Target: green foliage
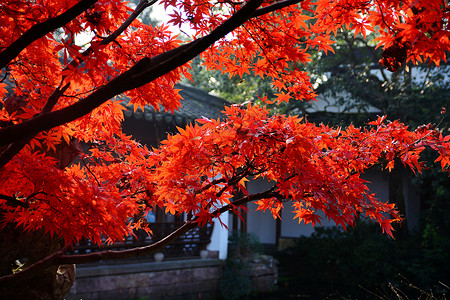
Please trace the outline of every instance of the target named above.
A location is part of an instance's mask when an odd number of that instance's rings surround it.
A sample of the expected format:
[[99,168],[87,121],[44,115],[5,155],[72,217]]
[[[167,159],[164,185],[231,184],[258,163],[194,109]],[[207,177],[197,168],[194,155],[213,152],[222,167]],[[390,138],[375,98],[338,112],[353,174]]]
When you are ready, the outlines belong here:
[[202,62],[198,56],[193,61],[191,65],[192,68],[190,72],[195,86],[203,90],[223,98],[232,103],[242,103],[250,100],[253,103],[260,103],[259,97],[267,96],[269,100],[275,98],[273,90],[269,79],[263,79],[252,74],[243,74],[242,78],[238,76],[231,77],[227,74],[223,74],[219,71],[208,71],[202,66]]
[[248,260],[252,259],[254,255],[262,252],[263,250],[262,244],[260,243],[259,239],[255,234],[251,233],[243,233],[234,231],[229,238],[229,252],[230,250],[229,257],[237,257],[243,260]]
[[248,265],[244,262],[237,258],[232,259],[228,258],[226,262],[224,270],[219,285],[219,291],[221,295],[224,299],[230,300],[244,298],[248,297],[251,293],[253,288]]
[[[149,6],[151,7],[148,7],[140,14],[138,18],[142,23],[147,25],[156,26],[159,22],[160,21],[156,20],[152,14],[153,14],[153,7]],[[130,0],[129,6],[133,8],[133,9],[139,4],[140,0]]]
[[222,297],[227,300],[241,299],[245,299],[249,297],[253,291],[253,285],[250,276],[249,262],[254,256],[262,251],[262,246],[256,235],[237,232],[233,232],[229,239],[229,251],[225,266],[219,286],[219,291]]
[[419,245],[421,252],[421,259],[416,261],[414,265],[411,266],[411,270],[416,273],[419,281],[429,284],[439,281],[446,283],[450,283],[450,246],[450,178],[435,169],[427,169],[418,180],[421,187],[420,195],[423,200],[422,206],[423,210],[421,214],[421,229],[418,234],[419,238]]
[[[320,52],[311,53],[313,61],[301,67],[309,74],[318,94],[326,94],[328,99],[336,99],[341,111],[340,113],[312,113],[309,109],[315,102],[294,101],[274,107],[275,112],[299,115],[306,115],[310,122],[322,123],[334,125],[347,125],[351,123],[361,127],[377,117],[367,112],[369,104],[381,110],[380,114],[387,114],[390,119],[398,119],[413,126],[417,126],[428,122],[436,124],[440,122],[442,117],[440,113],[442,107],[450,107],[450,83],[445,81],[445,70],[437,70],[432,66],[426,64],[411,71],[405,67],[394,73],[384,70],[378,63],[382,53],[381,49],[375,49],[375,45],[371,40],[367,41],[359,37],[354,38],[352,31],[339,32],[336,38],[335,54],[331,53],[325,55]],[[257,77],[252,74],[244,74],[242,78],[238,76],[230,77],[218,71],[207,71],[201,64],[200,58],[196,58],[192,66],[191,72],[195,86],[224,98],[233,103],[240,103],[248,101],[255,103],[260,103],[260,97],[266,96],[270,101],[275,98],[273,88],[268,80]],[[357,109],[360,113],[349,114],[348,111]],[[426,76],[420,77],[416,76],[418,70]],[[441,127],[449,128],[445,124],[440,123]],[[354,100],[349,101],[348,95]]]

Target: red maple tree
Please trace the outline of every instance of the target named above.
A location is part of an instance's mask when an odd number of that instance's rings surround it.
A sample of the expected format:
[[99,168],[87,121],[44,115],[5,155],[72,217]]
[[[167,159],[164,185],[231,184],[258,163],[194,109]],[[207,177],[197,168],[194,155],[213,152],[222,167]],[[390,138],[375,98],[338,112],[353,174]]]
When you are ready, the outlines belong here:
[[[318,211],[324,212],[326,217],[343,226],[350,225],[361,214],[380,223],[384,231],[391,235],[392,225],[401,218],[392,204],[377,201],[360,176],[367,169],[380,164],[391,170],[397,158],[417,172],[421,170],[420,154],[427,146],[435,151],[444,170],[450,163],[450,140],[430,124],[411,131],[400,122],[386,122],[381,118],[364,128],[333,128],[291,116],[271,115],[267,109],[258,106],[228,107],[225,120],[198,120],[201,125],[191,125],[170,137],[157,149],[149,149],[122,133],[123,107],[117,95],[125,95],[135,108],[150,105],[172,111],[180,107],[180,98],[173,86],[183,76],[189,77],[189,61],[200,54],[207,68],[238,76],[248,73],[270,78],[277,93],[277,102],[314,99],[315,94],[308,77],[298,66],[309,62],[311,51],[333,51],[332,35],[345,26],[356,33],[374,32],[378,35],[377,42],[385,50],[381,63],[393,71],[405,63],[442,63],[450,47],[449,34],[450,9],[447,1],[425,0],[310,0],[188,1],[162,0],[163,7],[172,9],[169,23],[175,25],[188,24],[194,32],[187,43],[169,31],[168,25],[154,26],[141,23],[137,17],[156,1],[141,1],[133,10],[123,1],[102,1],[5,0],[0,5],[0,102],[0,175],[1,251],[0,284],[3,290],[19,291],[43,298],[57,298],[52,285],[58,265],[134,256],[159,250],[191,228],[204,224],[228,210],[233,210],[250,201],[256,201],[259,210],[269,210],[276,218],[288,199],[300,221],[315,223],[320,222]],[[132,216],[157,205],[173,214],[187,213],[189,217],[184,225],[161,241],[146,247],[124,251],[67,256],[66,251],[83,237],[101,245],[103,236],[110,242],[120,241],[135,229],[146,227]],[[257,194],[249,194],[244,183],[250,177],[262,177],[274,183],[270,189]],[[18,258],[28,258],[24,270],[13,274],[10,265]],[[83,46],[76,43],[77,35],[90,34],[91,40]]]

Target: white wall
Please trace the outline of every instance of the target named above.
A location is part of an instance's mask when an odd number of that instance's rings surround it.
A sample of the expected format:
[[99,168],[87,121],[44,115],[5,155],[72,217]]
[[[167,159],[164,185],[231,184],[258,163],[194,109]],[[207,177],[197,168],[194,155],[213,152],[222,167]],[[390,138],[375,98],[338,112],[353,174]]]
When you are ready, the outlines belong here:
[[219,251],[219,259],[224,260],[227,258],[228,242],[228,231],[222,224],[228,226],[229,214],[227,211],[220,216],[220,221],[218,219],[214,219],[214,226],[213,231],[211,237],[211,242],[207,246],[207,250],[214,251]]
[[[311,223],[307,224],[303,222],[299,223],[298,218],[294,219],[295,214],[293,212],[294,209],[290,203],[286,203],[282,214],[281,237],[296,238],[300,236],[310,236],[314,231],[314,227]],[[321,219],[321,224],[316,224],[316,226],[335,226],[334,222],[330,221],[326,218]],[[323,215],[322,213],[318,215]]]
[[377,169],[370,169],[365,172],[361,177],[363,179],[370,182],[367,185],[370,191],[376,194],[376,198],[386,203],[389,199],[389,181],[387,172],[382,172]]
[[[271,244],[276,244],[276,221],[270,212],[263,213],[259,211],[255,211],[257,206],[252,203],[248,204],[247,227],[247,231],[254,233],[259,237],[262,243]],[[302,236],[310,236],[314,231],[312,224],[304,224],[303,222],[299,224],[298,219],[293,219],[294,217],[293,209],[290,203],[286,202],[284,205],[284,209],[281,214],[282,219],[281,230],[281,237],[296,238]],[[389,190],[388,177],[386,173],[382,173],[376,170],[369,170],[362,176],[364,180],[371,181],[367,185],[372,192],[375,193],[377,198],[382,201],[387,201],[389,196]],[[248,182],[248,189],[250,193],[260,192],[270,187],[272,185],[266,181],[260,179],[258,180],[253,180]],[[320,226],[335,226],[334,222],[330,221],[326,218],[322,218]]]
[[[261,211],[256,211],[257,205],[253,203],[250,203],[246,206],[248,207],[247,224],[247,231],[256,234],[259,238],[261,243],[268,244],[275,244],[276,240],[276,221],[273,217],[271,212],[262,213]],[[262,179],[258,179],[256,180],[252,180],[247,183],[247,186],[249,193],[254,193],[261,192],[269,188],[273,185]]]
[[247,232],[256,234],[259,238],[260,242],[264,244],[275,244],[276,240],[276,221],[273,217],[271,212],[267,211],[265,214],[260,211],[255,211],[258,206],[252,203],[249,203],[248,206],[249,212],[247,216]]

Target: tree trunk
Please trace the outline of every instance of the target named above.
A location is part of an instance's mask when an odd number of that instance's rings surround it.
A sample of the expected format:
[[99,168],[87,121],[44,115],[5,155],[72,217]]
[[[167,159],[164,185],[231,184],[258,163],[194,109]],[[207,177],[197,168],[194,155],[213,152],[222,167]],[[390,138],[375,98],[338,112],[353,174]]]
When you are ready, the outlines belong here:
[[[20,227],[16,229],[13,225],[9,225],[1,230],[0,239],[0,276],[10,275],[16,271],[26,267],[61,249],[63,245],[61,241],[50,237],[42,231],[24,232]],[[63,265],[61,266],[52,266],[34,275],[32,278],[2,285],[0,285],[0,295],[2,295],[2,299],[24,299],[47,300],[62,300],[68,293],[75,280],[75,265]]]

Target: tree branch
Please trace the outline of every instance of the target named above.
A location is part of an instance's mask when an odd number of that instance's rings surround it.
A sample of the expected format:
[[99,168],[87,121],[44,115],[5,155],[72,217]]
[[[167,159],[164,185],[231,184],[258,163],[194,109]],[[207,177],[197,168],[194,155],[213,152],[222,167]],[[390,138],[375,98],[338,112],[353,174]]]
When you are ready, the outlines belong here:
[[[263,0],[250,0],[246,5],[208,35],[159,55],[152,58],[143,58],[127,71],[123,73],[85,98],[70,106],[59,110],[40,114],[28,120],[16,125],[4,128],[0,130],[0,145],[7,145],[15,141],[27,138],[32,137],[38,133],[66,123],[81,117],[87,114],[111,98],[121,93],[141,86],[156,79],[165,74],[186,63],[205,50],[216,41],[235,29],[251,18],[259,15],[253,15]],[[297,0],[289,0],[282,3],[285,5],[290,5],[300,2]],[[275,6],[270,10],[264,10],[266,13],[274,10]]]
[[[112,42],[129,27],[134,20],[142,13],[144,9],[154,4],[158,0],[152,0],[150,3],[146,0],[141,0],[137,6],[134,10],[121,26],[108,36],[99,43],[102,45],[106,45]],[[42,111],[43,112],[47,112],[51,111],[56,104],[58,100],[70,86],[70,82],[63,87],[57,87],[49,97]],[[68,70],[70,66],[74,68],[80,65],[80,61],[76,59],[72,59],[63,71]],[[81,54],[83,58],[87,56],[93,51],[92,45]],[[61,82],[63,82],[66,76],[62,76]]]
[[[124,32],[139,15],[146,8],[154,4],[158,0],[153,0],[149,2],[146,0],[141,0],[135,9],[121,26],[106,38],[99,44],[106,45],[115,40],[120,34]],[[7,149],[0,154],[0,169],[14,157],[17,153],[21,151],[23,147],[27,144],[32,137],[28,137],[28,138],[11,143],[7,148]],[[55,89],[49,97],[45,105],[42,110],[42,113],[50,112],[64,93],[70,86],[70,82],[64,86],[60,86]],[[69,65],[75,68],[80,64],[80,61],[74,59],[66,66],[65,70],[69,69]],[[93,50],[92,45],[81,54],[85,57],[88,56]],[[63,76],[60,82],[63,82],[65,76]]]
[[[0,152],[0,169],[4,167],[11,159],[24,148],[31,138],[27,138],[27,139],[16,141],[8,145],[8,146],[4,151]],[[55,89],[51,95],[50,95],[48,100],[44,107],[43,106],[42,112],[50,112],[56,103],[59,98],[67,89],[71,85],[67,84],[64,87]]]
[[14,197],[6,195],[0,194],[0,199],[6,200],[8,203],[6,204],[12,206],[16,207],[19,206],[25,208],[29,208],[29,204],[27,202],[23,202]]
[[101,44],[105,45],[113,41],[127,28],[131,25],[132,21],[134,21],[144,9],[152,5],[157,2],[157,0],[153,0],[149,2],[146,0],[140,0],[139,4],[137,5],[135,9],[124,23],[114,32],[101,42]]
[[97,2],[97,0],[82,0],[63,13],[53,18],[51,18],[41,23],[35,24],[9,46],[0,53],[0,69],[4,68],[8,64],[24,49],[33,42],[35,41],[56,29],[63,26],[75,18]]
[[16,141],[7,146],[4,150],[0,152],[0,169],[4,167],[10,160],[26,146],[30,139],[31,138],[27,138],[27,139]]
[[89,254],[75,255],[63,255],[69,250],[69,246],[33,264],[27,268],[17,273],[1,277],[0,278],[0,286],[16,280],[25,280],[32,277],[41,271],[53,265],[74,264],[93,262],[103,260],[125,258],[129,258],[147,254],[150,254],[162,249],[169,244],[173,242],[180,237],[180,236],[198,225],[195,221],[187,221],[175,231],[161,240],[150,245],[131,249],[116,251],[102,251]]
[[252,14],[251,18],[253,18],[264,15],[277,10],[296,4],[305,1],[303,0],[283,0],[285,1],[280,1],[265,7],[258,9]]
[[184,224],[170,234],[165,237],[161,240],[147,246],[139,247],[123,250],[114,251],[110,250],[96,252],[88,254],[72,255],[62,255],[57,258],[56,261],[57,264],[76,264],[94,262],[101,260],[117,259],[130,258],[153,253],[163,249],[166,246],[170,244],[176,240],[182,235],[188,231],[198,226],[198,223],[195,221],[186,221]]
[[233,205],[234,206],[240,206],[252,201],[259,200],[267,198],[278,197],[281,195],[273,190],[277,189],[275,184],[271,188],[263,192],[258,193],[245,196],[236,200],[231,203],[221,207],[221,208],[216,209],[212,214],[218,216],[227,211],[232,210]]
[[[157,2],[157,0],[153,0],[149,2],[146,0],[141,0],[134,10],[121,26],[108,36],[101,41],[99,45],[106,45],[112,42],[129,27],[134,20],[142,13],[144,9],[152,5]],[[69,63],[64,70],[68,70],[70,65],[72,67],[76,67],[80,64],[80,60],[72,59]],[[93,51],[92,45],[81,54],[83,58],[87,56]],[[63,76],[61,82],[64,80],[65,76]]]

